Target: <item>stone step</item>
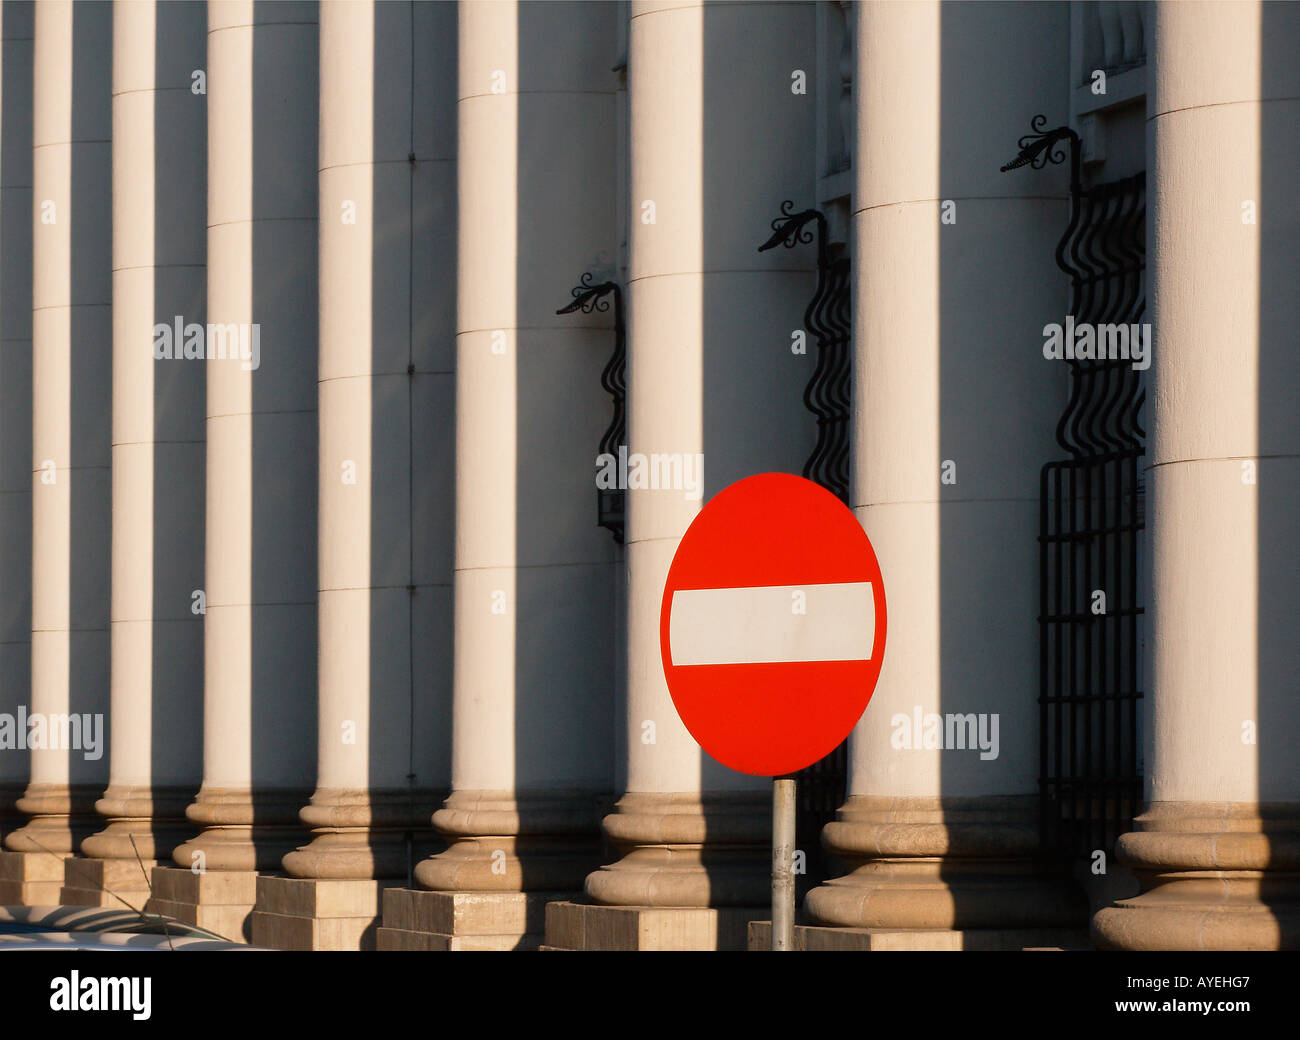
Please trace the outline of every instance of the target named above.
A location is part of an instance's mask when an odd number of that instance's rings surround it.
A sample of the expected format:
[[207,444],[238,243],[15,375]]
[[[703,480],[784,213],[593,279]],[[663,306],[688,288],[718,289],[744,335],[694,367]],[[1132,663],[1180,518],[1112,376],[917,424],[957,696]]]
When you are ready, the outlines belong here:
[[381,927],[378,931],[377,949],[381,951],[528,951],[540,949],[543,936],[539,933],[529,933],[522,935],[468,935],[456,936],[436,933]]
[[764,908],[617,907],[558,901],[547,907],[545,945],[556,949],[613,951],[620,950],[745,950],[748,922],[769,912]]
[[383,924],[386,928],[455,936],[523,936],[531,933],[542,934],[545,929],[547,905],[554,900],[567,898],[571,893],[475,892],[438,892],[390,887],[384,894]]
[[[868,951],[1081,950],[1090,949],[1087,929],[1048,928],[1044,929],[898,930],[824,927],[809,925],[796,925],[794,932],[794,950],[819,951]],[[748,947],[749,951],[770,951],[771,935],[770,920],[750,922]]]

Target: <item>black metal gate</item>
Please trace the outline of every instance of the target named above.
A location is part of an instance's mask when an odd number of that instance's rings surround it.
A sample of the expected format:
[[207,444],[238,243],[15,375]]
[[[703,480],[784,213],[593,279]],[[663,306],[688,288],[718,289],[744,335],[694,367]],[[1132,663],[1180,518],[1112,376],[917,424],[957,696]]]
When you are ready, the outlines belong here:
[[[1107,852],[1141,808],[1142,776],[1140,723],[1142,620],[1140,549],[1144,522],[1142,409],[1145,395],[1142,370],[1130,358],[1070,360],[1070,397],[1056,428],[1056,439],[1068,457],[1042,467],[1040,490],[1040,779],[1044,848],[1068,856]],[[1078,138],[1067,128],[1022,137],[1020,155],[1005,169],[1064,160],[1056,144],[1068,142],[1071,171],[1071,220],[1056,249],[1056,263],[1071,279],[1070,315],[1076,325],[1141,325],[1145,308],[1145,173],[1084,189],[1080,180]],[[1032,128],[1038,132],[1045,119],[1037,117]]]

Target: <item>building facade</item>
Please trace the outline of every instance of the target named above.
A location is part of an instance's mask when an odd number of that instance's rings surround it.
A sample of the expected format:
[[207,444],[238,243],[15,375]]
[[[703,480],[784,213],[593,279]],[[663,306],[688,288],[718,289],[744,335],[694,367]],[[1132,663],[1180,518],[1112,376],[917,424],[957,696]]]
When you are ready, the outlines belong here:
[[676,715],[660,661],[660,603],[677,542],[713,494],[752,473],[802,472],[852,507],[879,556],[889,602],[889,644],[872,702],[845,746],[802,774],[797,945],[809,949],[1273,949],[1300,946],[1299,540],[1300,480],[1300,203],[1291,187],[1300,146],[1300,4],[1255,2],[700,2],[3,0],[0,30],[0,903],[150,906],[234,938],[283,949],[739,949],[768,943],[771,785],[705,756]]

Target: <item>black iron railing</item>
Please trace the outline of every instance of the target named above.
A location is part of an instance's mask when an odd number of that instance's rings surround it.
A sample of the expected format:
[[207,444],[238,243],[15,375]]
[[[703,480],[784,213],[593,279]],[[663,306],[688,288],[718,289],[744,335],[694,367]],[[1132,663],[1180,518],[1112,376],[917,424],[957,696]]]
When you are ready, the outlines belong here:
[[850,259],[830,257],[825,216],[815,208],[791,215],[793,203],[787,200],[781,204],[781,216],[771,222],[773,233],[759,249],[760,253],[782,244],[787,248],[812,243],[815,235],[807,226],[815,221],[817,227],[818,279],[816,290],[805,311],[804,328],[817,340],[816,368],[803,394],[805,405],[817,419],[817,442],[801,474],[833,492],[847,504],[849,485],[849,422],[851,407],[851,316]]
[[[1040,781],[1044,847],[1065,855],[1087,855],[1098,849],[1108,852],[1141,808],[1142,784],[1140,719],[1142,615],[1139,556],[1144,522],[1142,463],[1145,435],[1141,420],[1145,392],[1142,372],[1131,358],[1063,361],[1070,369],[1070,397],[1056,428],[1056,440],[1068,457],[1043,466],[1040,479],[1040,712]],[[1078,137],[1066,126],[1043,133],[1044,117],[1037,115],[1017,157],[1002,170],[1062,163],[1068,155],[1071,166],[1070,220],[1054,256],[1071,283],[1069,314],[1077,325],[1141,325],[1144,316],[1145,220],[1145,174],[1086,188],[1081,183]]]
[[[611,456],[617,460],[620,447],[625,444],[626,424],[626,336],[621,287],[611,280],[592,286],[592,272],[585,272],[580,279],[580,284],[571,290],[573,301],[556,311],[558,315],[575,313],[607,312],[611,303],[604,297],[613,295],[615,348],[600,377],[603,389],[611,395],[614,416],[599,443],[598,454]],[[623,544],[625,520],[625,490],[621,488],[597,488],[597,525],[610,531],[618,544]]]

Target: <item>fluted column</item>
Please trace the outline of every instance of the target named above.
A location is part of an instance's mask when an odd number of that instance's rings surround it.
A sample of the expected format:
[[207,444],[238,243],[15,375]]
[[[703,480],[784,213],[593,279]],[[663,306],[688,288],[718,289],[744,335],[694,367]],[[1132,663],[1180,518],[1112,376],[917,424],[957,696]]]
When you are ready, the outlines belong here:
[[[30,704],[32,451],[31,446],[31,403],[32,107],[33,6],[30,0],[8,0],[0,6],[0,242],[4,243],[0,255],[0,711],[17,719],[19,707]],[[0,750],[0,837],[22,819],[14,804],[26,786],[30,761],[24,746]]]
[[[791,337],[814,290],[815,249],[756,252],[785,198],[806,205],[812,196],[815,99],[792,89],[794,71],[812,69],[815,29],[813,5],[715,5],[645,2],[631,6],[629,66],[630,203],[629,452],[674,454],[703,465],[698,487],[628,491],[627,580],[627,788],[603,830],[620,858],[587,877],[586,894],[597,903],[621,907],[757,907],[768,899],[769,782],[725,769],[702,753],[676,714],[666,686],[660,656],[660,609],[667,570],[686,527],[712,495],[742,477],[766,471],[798,472],[814,444],[815,420],[803,407],[801,393],[811,373],[809,357],[791,352]],[[738,940],[710,932],[709,943],[732,944]]]
[[[297,812],[310,796],[314,771],[316,685],[317,269],[317,4],[308,2],[262,3],[234,0],[208,4],[208,299],[209,355],[224,349],[226,359],[210,357],[207,366],[204,765],[202,788],[186,815],[204,831],[174,851],[176,864],[188,868],[200,862],[209,870],[274,869],[301,835]],[[232,337],[241,348],[230,356]]]
[[175,327],[205,323],[205,97],[192,91],[192,71],[205,65],[206,17],[201,6],[147,1],[114,4],[113,119],[113,466],[111,704],[113,722],[109,787],[95,807],[111,823],[81,844],[86,856],[129,863],[165,858],[193,828],[183,815],[201,780],[203,618],[194,609],[193,592],[203,585],[203,424],[205,361],[185,358]]
[[316,792],[300,816],[317,834],[311,844],[284,857],[286,871],[308,878],[401,878],[428,849],[436,790],[445,797],[450,763],[452,486],[454,444],[455,278],[455,9],[452,5],[327,3],[321,7],[320,296],[320,546],[318,779]]
[[439,891],[512,893],[575,890],[598,860],[599,819],[612,785],[612,667],[600,648],[613,642],[613,551],[608,532],[596,526],[594,460],[612,407],[599,382],[612,345],[608,315],[555,315],[584,270],[608,278],[614,261],[614,7],[608,5],[507,3],[460,5],[459,40],[459,237],[456,454],[455,628],[452,792],[433,823],[453,843],[447,851],[420,864],[415,874],[422,886]]
[[[1068,12],[1064,5],[872,4],[859,4],[854,216],[854,324],[852,504],[879,557],[889,604],[889,646],[874,697],[850,740],[849,798],[822,836],[851,872],[809,892],[805,909],[819,924],[879,929],[957,929],[1082,925],[1086,909],[1065,885],[1037,871],[1037,544],[1039,468],[1054,455],[1053,433],[1064,398],[1066,367],[1041,356],[1041,328],[1062,318],[1067,288],[1049,260],[1068,218],[1064,171],[1056,166],[1020,179],[998,171],[1040,107],[1064,116]],[[920,714],[983,716],[986,739],[997,725],[997,749],[928,749],[901,729]]]
[[111,308],[110,115],[112,6],[57,1],[35,5],[33,156],[33,483],[31,712],[45,717],[76,714],[81,724],[80,742],[68,726],[69,741],[81,747],[43,747],[31,751],[31,782],[17,807],[32,819],[25,827],[6,836],[5,847],[14,851],[70,853],[94,822],[93,802],[104,789],[108,773],[109,624]]
[[1102,947],[1130,949],[1271,949],[1300,947],[1300,776],[1296,770],[1300,716],[1294,691],[1300,656],[1295,637],[1300,567],[1294,520],[1300,505],[1300,365],[1296,364],[1295,331],[1300,321],[1294,282],[1300,259],[1300,206],[1294,190],[1295,155],[1300,147],[1300,72],[1293,58],[1300,39],[1300,13],[1294,6],[1253,3],[1155,4],[1152,91],[1148,94],[1150,280],[1155,352],[1147,401],[1152,413],[1147,461],[1151,553],[1145,747],[1147,809],[1118,843],[1117,854],[1138,876],[1142,892],[1095,915],[1093,937]]

